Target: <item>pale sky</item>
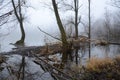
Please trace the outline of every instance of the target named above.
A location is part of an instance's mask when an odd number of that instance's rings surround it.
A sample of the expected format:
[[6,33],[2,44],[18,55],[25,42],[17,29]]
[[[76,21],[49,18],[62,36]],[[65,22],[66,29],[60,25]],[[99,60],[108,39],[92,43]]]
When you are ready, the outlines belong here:
[[[42,24],[40,25],[44,24],[46,24],[46,21],[50,26],[51,22],[52,24],[54,20],[53,19],[54,15],[52,14],[54,14],[50,9],[49,11],[47,7],[45,8],[43,7],[39,4],[40,0],[34,0],[35,1],[32,0],[31,3],[32,5],[33,3],[33,6],[37,9],[31,9],[30,11],[31,15],[30,13],[31,21],[31,22],[35,24],[35,25],[39,25],[41,22]],[[100,18],[105,12],[105,8],[113,10],[114,9],[110,9],[113,8],[107,3],[111,0],[92,0],[91,13],[92,16],[96,19],[96,18]],[[88,8],[87,4],[88,6],[87,1],[89,0],[83,0],[83,5],[84,5],[80,10],[80,14],[84,16],[87,16],[87,6]],[[47,3],[47,0],[42,0],[40,1],[46,1]],[[48,1],[52,1],[50,0],[48,0]],[[109,7],[111,8],[108,8]]]
[[105,9],[106,7],[109,11],[113,12],[111,11],[115,11],[115,8],[110,5],[110,0],[92,0],[92,5],[93,3],[92,9],[94,16],[99,18],[105,13]]
[[[55,17],[54,12],[52,11],[47,7],[43,7],[43,4],[41,4],[40,5],[40,0],[33,0],[35,1],[31,0],[31,3],[35,9],[31,9],[31,7],[28,11],[29,16],[27,16],[31,18],[29,20],[33,27],[37,29],[38,26],[43,30],[49,33],[54,34],[56,31],[58,34],[59,29],[58,31],[57,23]],[[94,21],[100,18],[103,18],[104,17],[105,9],[106,7],[109,11],[110,10],[114,11],[114,8],[108,4],[110,0],[90,0],[92,1],[91,6],[91,12],[92,22],[96,22]],[[87,13],[88,9],[88,0],[83,0],[81,2],[83,1],[83,6],[80,10],[80,14],[82,17],[83,18],[87,20],[88,20],[88,11]],[[60,14],[62,15],[65,15],[66,12],[60,12],[64,14]],[[43,1],[47,2],[47,0],[41,0],[42,1]],[[48,0],[50,3],[51,1],[52,0]],[[83,30],[83,31],[85,30],[81,29],[79,30]],[[30,31],[31,33],[33,32],[31,31]],[[68,15],[64,16],[65,17]]]

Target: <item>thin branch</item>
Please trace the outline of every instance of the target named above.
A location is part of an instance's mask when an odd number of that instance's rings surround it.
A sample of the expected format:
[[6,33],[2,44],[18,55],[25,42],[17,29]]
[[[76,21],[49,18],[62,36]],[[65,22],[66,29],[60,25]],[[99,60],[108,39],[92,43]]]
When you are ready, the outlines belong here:
[[14,9],[14,14],[15,12],[16,17],[20,23],[20,19],[17,12],[16,7],[14,1],[15,0],[12,0],[12,4]]
[[[2,20],[11,15],[12,15],[12,14],[14,11],[14,9],[10,11],[1,15],[0,16],[0,20]],[[14,8],[17,9],[19,7],[17,6]]]
[[88,26],[82,21],[81,20],[81,24],[85,27]]
[[46,32],[41,29],[40,28],[39,26],[38,28],[39,30],[49,36],[60,41],[62,40],[60,39],[55,37]]
[[18,2],[19,8],[19,12],[20,18],[19,16],[21,23],[23,20],[21,10],[21,1],[20,0]]
[[0,19],[5,18],[10,15],[11,15],[14,10],[12,10],[4,14],[0,15]]
[[75,8],[70,4],[66,4],[68,3],[63,2],[63,5],[68,7],[70,8],[65,10],[75,10]]
[[79,16],[79,19],[77,25],[80,23],[81,23],[81,16]]
[[83,5],[82,3],[78,8],[78,11]]
[[0,26],[1,26],[8,22],[8,20],[0,24]]
[[46,8],[46,6],[52,11],[54,11],[50,4],[52,3],[41,2],[39,3],[43,4],[43,6],[41,6]]
[[34,7],[29,5],[28,7],[28,5],[24,5],[24,7],[28,8],[35,9]]

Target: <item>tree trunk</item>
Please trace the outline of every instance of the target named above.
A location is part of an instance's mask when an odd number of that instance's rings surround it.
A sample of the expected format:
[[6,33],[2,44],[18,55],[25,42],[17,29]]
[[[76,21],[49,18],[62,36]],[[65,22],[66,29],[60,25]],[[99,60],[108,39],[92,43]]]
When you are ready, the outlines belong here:
[[23,22],[20,22],[20,28],[21,32],[22,36],[21,34],[21,39],[16,42],[16,44],[24,44],[25,36],[25,32],[23,26]]
[[65,31],[62,23],[59,15],[57,6],[56,1],[57,0],[52,0],[52,4],[54,9],[54,11],[56,18],[59,29],[61,34],[62,46],[63,50],[62,61],[63,63],[66,62],[66,61],[68,57],[68,49],[69,51],[68,47],[69,48],[67,40],[66,33]]
[[78,0],[74,0],[75,13],[75,39],[79,38],[78,37],[78,9],[79,5]]
[[[88,35],[90,41],[91,38],[91,13],[90,15],[91,7],[91,0],[88,0],[88,6],[89,4],[88,9],[89,15],[88,13],[89,23],[89,32]],[[91,57],[91,43],[89,40],[89,58]]]
[[[23,19],[21,11],[21,2],[22,1],[18,0],[18,6],[19,12],[17,12],[15,5],[14,0],[12,0],[12,3],[14,10],[15,15],[19,23],[21,32],[22,35],[20,40],[19,40],[14,44],[24,44],[25,36],[25,32],[23,26]],[[18,16],[18,14],[19,14],[19,15]]]

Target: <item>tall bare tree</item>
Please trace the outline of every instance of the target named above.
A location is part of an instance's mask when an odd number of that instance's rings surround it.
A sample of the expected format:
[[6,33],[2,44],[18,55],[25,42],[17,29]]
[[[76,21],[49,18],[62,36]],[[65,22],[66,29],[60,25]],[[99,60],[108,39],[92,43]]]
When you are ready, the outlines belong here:
[[68,55],[69,50],[69,46],[67,41],[66,32],[65,31],[62,23],[58,12],[58,8],[56,2],[56,0],[52,0],[52,4],[53,6],[56,19],[57,23],[58,26],[61,34],[62,46],[63,51],[62,62],[66,62]]
[[78,16],[79,4],[79,0],[74,0],[74,6],[75,10],[74,8],[75,16],[75,31],[76,35],[75,33],[76,37],[75,35],[76,40],[78,37]]
[[[74,13],[74,19],[73,20],[75,21],[68,21],[71,23],[75,26],[75,39],[79,38],[78,37],[78,31],[79,33],[78,29],[78,26],[81,21],[81,16],[78,16],[79,12],[79,10],[81,6],[79,2],[79,0],[74,0],[70,1],[73,3],[70,4],[69,2],[68,4],[66,0],[63,0],[63,4],[66,8],[66,10],[70,10],[71,12],[71,9]],[[71,18],[71,20],[72,20],[72,19]]]
[[[88,13],[89,25],[89,35],[88,33],[89,41],[91,38],[91,0],[88,0]],[[91,42],[90,40],[89,42],[89,59],[91,55]]]
[[106,34],[106,39],[109,43],[110,39],[111,34],[112,36],[111,29],[111,23],[112,17],[110,16],[112,16],[108,10],[106,8],[106,11],[104,15],[105,15],[104,25],[105,27],[106,32],[107,36]]
[[21,39],[16,42],[16,44],[24,44],[25,37],[25,33],[23,23],[23,19],[22,12],[22,8],[21,8],[23,0],[18,0],[18,8],[16,8],[15,1],[14,0],[10,0],[12,1],[12,4],[14,9],[14,13],[19,23],[20,28],[22,36],[21,35]]

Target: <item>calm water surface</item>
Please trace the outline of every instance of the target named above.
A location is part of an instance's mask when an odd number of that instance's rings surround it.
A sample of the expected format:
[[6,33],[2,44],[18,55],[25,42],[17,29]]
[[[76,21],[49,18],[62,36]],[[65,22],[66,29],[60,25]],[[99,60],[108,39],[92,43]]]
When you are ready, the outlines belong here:
[[[41,46],[45,44],[47,42],[53,42],[57,41],[52,38],[39,31],[40,30],[36,27],[30,27],[30,28],[29,30],[26,26],[25,28],[26,35],[25,44],[27,46]],[[14,46],[9,44],[11,43],[15,43],[18,39],[19,41],[21,34],[20,36],[20,32],[19,28],[16,28],[12,30],[9,34],[9,35],[4,36],[0,38],[0,52],[7,52],[12,50],[12,48],[16,47]],[[110,45],[106,46],[93,46],[91,49],[91,54],[92,52],[91,56],[102,57],[110,56],[108,57],[114,56],[120,53],[120,46],[116,45]],[[49,27],[45,28],[47,27],[43,28],[44,27],[40,28],[49,33],[50,33],[50,34],[58,37],[59,36],[58,29],[53,27]],[[85,54],[86,56],[89,54]],[[88,53],[87,50],[86,53]]]

